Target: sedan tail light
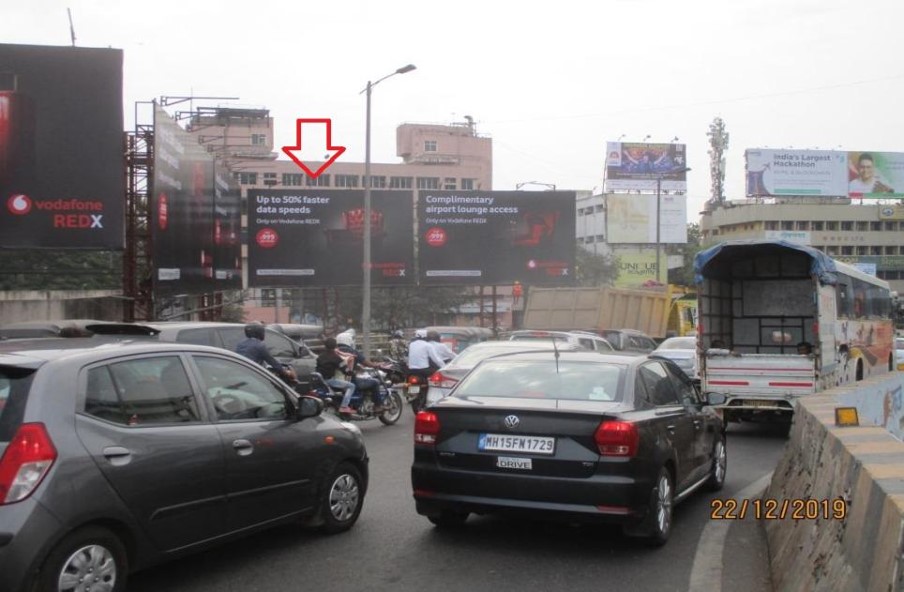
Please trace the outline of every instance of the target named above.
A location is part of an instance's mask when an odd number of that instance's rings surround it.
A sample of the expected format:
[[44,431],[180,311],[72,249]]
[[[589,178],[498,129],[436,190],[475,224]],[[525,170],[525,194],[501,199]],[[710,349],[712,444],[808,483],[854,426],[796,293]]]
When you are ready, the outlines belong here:
[[594,438],[599,450],[600,455],[618,457],[633,457],[637,453],[639,438],[638,430],[634,423],[622,421],[603,421],[596,430]]
[[427,411],[421,411],[416,416],[414,440],[416,444],[421,444],[434,445],[436,442],[436,438],[440,430],[440,423],[438,417],[435,413]]
[[10,441],[0,460],[0,505],[17,502],[26,498],[37,488],[57,457],[57,452],[43,423],[29,423],[21,425]]
[[441,371],[437,371],[429,377],[428,382],[430,386],[447,389],[451,389],[457,384],[458,380],[445,375]]

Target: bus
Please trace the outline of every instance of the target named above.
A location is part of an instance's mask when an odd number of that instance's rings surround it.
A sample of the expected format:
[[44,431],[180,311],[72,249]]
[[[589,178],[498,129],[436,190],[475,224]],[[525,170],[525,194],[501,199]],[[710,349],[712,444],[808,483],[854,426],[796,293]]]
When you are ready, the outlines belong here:
[[740,240],[721,243],[701,252],[695,258],[695,279],[698,289],[698,363],[703,391],[724,394],[723,415],[730,420],[749,420],[775,417],[789,419],[798,397],[894,370],[894,314],[889,283],[833,259],[812,247],[776,240]]

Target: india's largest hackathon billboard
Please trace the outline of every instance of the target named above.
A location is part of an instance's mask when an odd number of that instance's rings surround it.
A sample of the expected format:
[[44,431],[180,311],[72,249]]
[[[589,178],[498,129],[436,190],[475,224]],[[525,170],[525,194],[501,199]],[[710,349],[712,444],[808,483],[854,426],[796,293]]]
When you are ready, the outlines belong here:
[[[252,287],[319,287],[363,284],[364,190],[324,190],[299,188],[298,190],[248,189],[248,284]],[[411,191],[379,191],[371,191],[371,281],[374,286],[398,286],[414,284],[413,213],[413,196]]]
[[517,280],[526,285],[572,284],[574,280],[575,239],[575,193],[562,191],[540,192],[510,191],[420,191],[418,202],[418,257],[419,279],[422,284],[488,285],[493,284],[510,284]]
[[197,137],[185,131],[160,106],[155,106],[154,127],[154,171],[152,189],[152,218],[151,223],[154,264],[154,288],[158,295],[170,295],[180,293],[201,293],[220,289],[241,288],[241,284],[240,191],[229,177],[225,166],[218,163],[198,141]]
[[121,249],[123,245],[124,178],[122,79],[123,54],[122,50],[0,44],[0,248],[35,248]]

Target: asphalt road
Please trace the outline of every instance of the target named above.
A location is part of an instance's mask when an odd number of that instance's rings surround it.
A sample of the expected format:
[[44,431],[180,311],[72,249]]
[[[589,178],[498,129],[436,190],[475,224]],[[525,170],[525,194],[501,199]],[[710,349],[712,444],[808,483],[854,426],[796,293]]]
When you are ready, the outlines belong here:
[[[779,432],[758,426],[731,425],[728,437],[729,467],[725,488],[718,495],[696,494],[676,508],[674,528],[668,545],[656,550],[623,536],[615,527],[583,527],[472,516],[464,529],[451,532],[438,531],[424,518],[416,515],[410,492],[413,417],[408,408],[398,425],[385,427],[376,421],[361,424],[371,457],[371,485],[360,520],[350,532],[329,537],[286,526],[136,574],[130,579],[129,592],[258,591],[310,590],[333,592],[356,590],[507,592],[616,589],[625,591],[687,591],[696,565],[695,581],[703,581],[705,589],[738,592],[771,591],[765,542],[761,526],[752,520],[720,525],[710,524],[711,499],[732,497],[770,473],[781,455],[785,439]],[[721,572],[710,569],[710,580],[698,576],[705,561],[723,566]],[[728,530],[714,538],[714,525]],[[695,561],[699,544],[708,551]]]

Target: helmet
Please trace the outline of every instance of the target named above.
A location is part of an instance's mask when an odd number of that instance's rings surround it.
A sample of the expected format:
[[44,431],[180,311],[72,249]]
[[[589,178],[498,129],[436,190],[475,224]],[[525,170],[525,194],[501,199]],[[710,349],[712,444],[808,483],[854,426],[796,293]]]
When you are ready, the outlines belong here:
[[350,333],[344,332],[336,336],[336,343],[339,345],[343,345],[351,348],[355,348],[354,338]]
[[249,323],[251,324],[246,324],[244,330],[246,337],[260,339],[258,340],[263,340],[265,336],[265,329],[263,325],[258,323]]
[[402,331],[401,330],[397,330],[392,333],[392,337],[395,338],[403,338],[404,336]]
[[415,331],[415,338],[418,339],[426,339],[427,337],[427,331],[424,329],[419,329]]

